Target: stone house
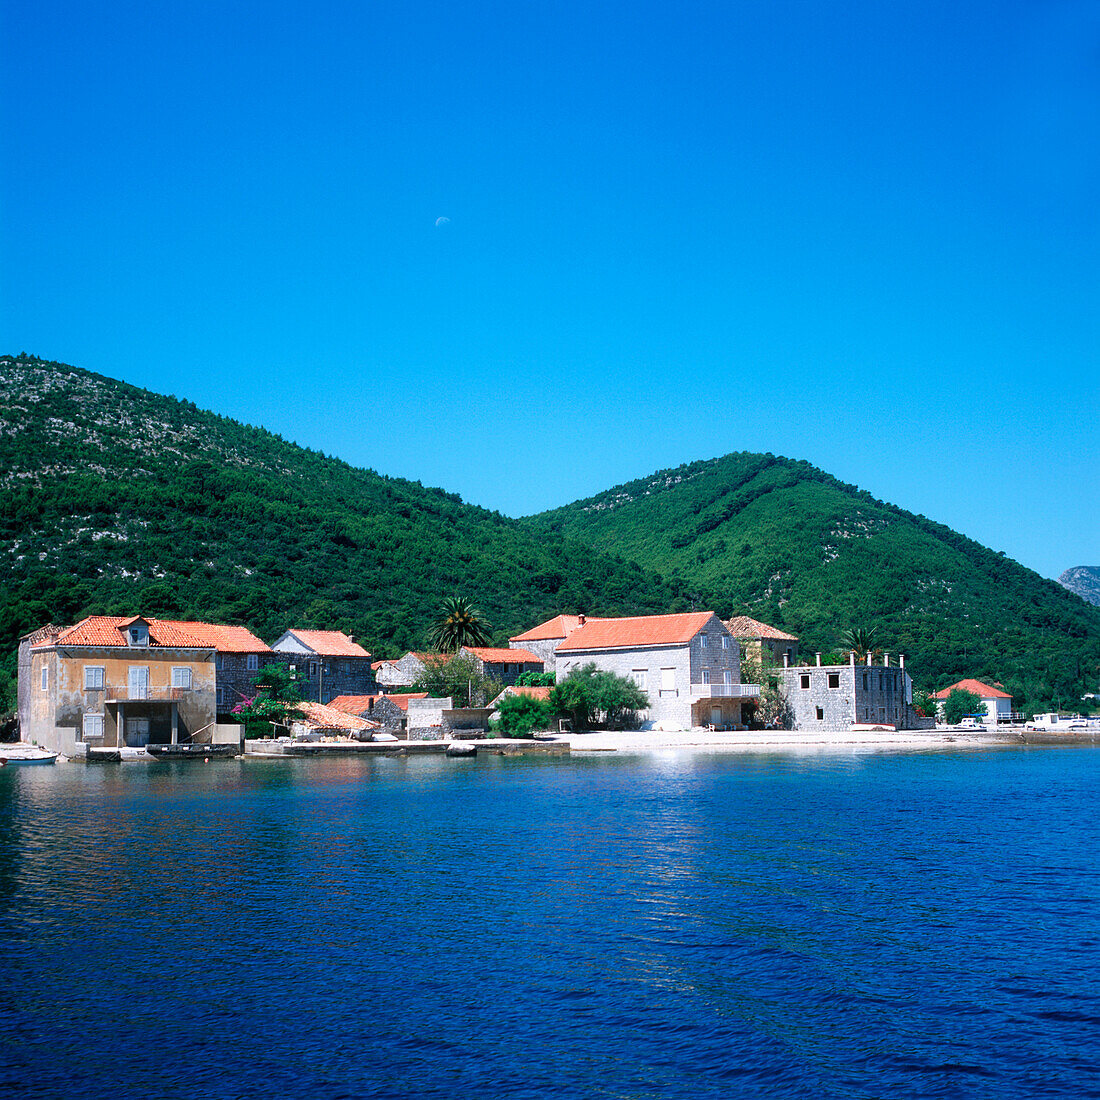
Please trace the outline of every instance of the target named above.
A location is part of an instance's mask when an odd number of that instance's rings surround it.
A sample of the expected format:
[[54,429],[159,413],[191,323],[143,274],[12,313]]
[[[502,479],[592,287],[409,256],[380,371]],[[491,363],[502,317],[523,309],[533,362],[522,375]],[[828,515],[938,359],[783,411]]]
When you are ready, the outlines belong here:
[[139,616],[120,617],[91,616],[68,628],[47,627],[22,639],[19,651],[19,711],[21,738],[53,751],[74,755],[78,745],[142,747],[147,744],[213,741],[216,722],[216,647],[182,629],[181,624]]
[[447,655],[436,653],[410,651],[397,660],[376,662],[372,667],[376,673],[377,683],[383,687],[408,687],[415,683],[425,671],[427,663],[448,659]]
[[589,619],[570,633],[556,648],[555,672],[559,682],[573,669],[592,663],[599,668],[633,679],[648,696],[651,704],[643,717],[669,730],[702,726],[731,730],[741,725],[741,702],[759,696],[759,686],[740,683],[740,649],[720,619],[711,611],[612,619]]
[[282,662],[294,672],[303,699],[325,703],[340,695],[373,693],[377,688],[370,653],[341,631],[293,629],[287,631],[273,644],[272,649]]
[[798,638],[743,614],[728,620],[725,624],[730,633],[741,645],[743,656],[761,668],[783,665],[784,659],[790,664],[794,664],[798,655]]
[[538,654],[523,648],[501,648],[464,646],[460,648],[459,654],[472,658],[479,672],[483,675],[505,685],[513,684],[519,676],[526,672],[544,672],[544,660]]
[[350,695],[340,696],[330,701],[331,707],[359,717],[369,719],[379,724],[382,729],[391,733],[405,733],[408,723],[408,709],[410,700],[427,698],[426,693],[352,696]]
[[533,653],[542,660],[546,669],[553,670],[555,663],[555,654],[558,646],[575,630],[589,621],[585,615],[569,615],[561,614],[523,633],[509,639],[510,648],[526,650]]
[[216,707],[218,715],[230,717],[233,708],[256,694],[255,681],[260,669],[265,665],[275,661],[274,651],[245,627],[187,621],[179,621],[175,625],[215,650],[216,682]]
[[843,731],[855,724],[889,725],[899,729],[922,728],[912,702],[912,680],[904,668],[904,655],[896,668],[890,665],[889,654],[885,654],[883,664],[858,664],[853,653],[848,664],[822,666],[818,654],[816,665],[787,667],[777,670],[793,719],[793,728],[799,730]]
[[980,697],[985,708],[984,723],[988,725],[995,725],[1000,722],[1009,722],[1012,717],[1012,696],[1003,690],[1003,685],[991,685],[972,678],[965,678],[937,692],[933,696],[939,703],[938,709],[942,717],[942,704],[954,690],[972,692]]

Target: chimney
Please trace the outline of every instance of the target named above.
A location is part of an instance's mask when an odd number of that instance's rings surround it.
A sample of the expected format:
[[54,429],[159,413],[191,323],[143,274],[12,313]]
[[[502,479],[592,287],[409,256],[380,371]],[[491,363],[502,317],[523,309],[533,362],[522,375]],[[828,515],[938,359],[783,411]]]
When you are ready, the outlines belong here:
[[867,667],[870,667],[872,663],[872,655],[869,650],[866,655],[866,663]]
[[853,668],[856,663],[856,654],[854,650],[850,650],[850,664]]
[[905,667],[905,654],[899,654],[899,667],[903,670]]
[[354,636],[350,635],[347,635],[349,642],[354,643]]
[[783,655],[783,668],[790,668],[790,655],[789,651],[785,651]]
[[885,652],[883,662],[886,667],[890,667],[890,654],[887,652]]
[[821,652],[816,652],[816,663],[817,667],[821,667],[822,663],[822,656]]
[[586,616],[583,612],[578,615],[578,626],[584,626],[586,622]]

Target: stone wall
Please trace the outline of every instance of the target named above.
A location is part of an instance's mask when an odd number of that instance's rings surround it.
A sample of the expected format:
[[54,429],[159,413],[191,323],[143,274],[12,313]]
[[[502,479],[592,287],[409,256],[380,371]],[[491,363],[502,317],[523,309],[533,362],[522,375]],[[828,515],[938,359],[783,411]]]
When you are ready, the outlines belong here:
[[849,665],[801,666],[777,670],[793,715],[795,729],[837,731],[847,730],[853,723],[886,723],[901,729],[918,728],[918,720],[912,705],[912,681],[904,669],[882,665]]
[[521,643],[517,642],[509,642],[509,649],[525,649],[537,655],[543,662],[545,670],[552,671],[555,666],[555,649],[565,638],[555,638]]

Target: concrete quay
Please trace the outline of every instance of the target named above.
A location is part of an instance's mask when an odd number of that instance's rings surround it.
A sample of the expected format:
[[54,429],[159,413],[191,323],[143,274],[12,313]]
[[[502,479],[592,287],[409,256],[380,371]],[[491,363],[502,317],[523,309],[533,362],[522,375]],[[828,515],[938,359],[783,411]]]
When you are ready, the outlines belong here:
[[537,755],[558,756],[570,753],[569,741],[492,738],[480,739],[446,740],[408,740],[384,742],[367,742],[340,740],[312,742],[258,739],[245,741],[244,758],[316,758],[338,756],[377,755],[401,756],[420,755],[445,755],[452,744],[475,746],[477,755]]

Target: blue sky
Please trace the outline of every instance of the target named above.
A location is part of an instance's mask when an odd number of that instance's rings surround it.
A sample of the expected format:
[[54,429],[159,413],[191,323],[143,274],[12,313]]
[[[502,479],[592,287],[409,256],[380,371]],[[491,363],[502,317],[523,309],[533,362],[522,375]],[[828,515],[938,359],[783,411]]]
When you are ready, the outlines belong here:
[[667,466],[742,449],[804,458],[884,499],[948,524],[1050,577],[1075,564],[1100,564],[1100,443],[1096,407],[1100,333],[1100,3],[1065,0],[977,2],[528,3],[66,3],[8,0],[0,32],[6,91],[0,109],[6,163],[0,184],[0,350],[33,352],[178,396],[363,466],[441,486],[513,516],[553,507]]

